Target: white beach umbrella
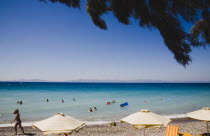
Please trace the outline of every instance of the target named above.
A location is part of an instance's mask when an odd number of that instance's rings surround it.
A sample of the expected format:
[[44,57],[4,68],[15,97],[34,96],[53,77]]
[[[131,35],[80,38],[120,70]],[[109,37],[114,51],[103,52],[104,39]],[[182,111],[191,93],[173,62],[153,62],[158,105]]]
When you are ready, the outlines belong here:
[[[130,115],[122,119],[121,118],[121,122],[126,122],[133,125],[136,128],[144,128],[156,127],[160,128],[164,126],[168,126],[167,125],[171,120],[162,116],[159,115],[151,112],[148,110],[142,110],[138,112]],[[145,134],[145,129],[144,130],[144,136]]]
[[85,123],[82,122],[69,116],[67,116],[61,113],[58,113],[52,117],[49,118],[33,124],[33,127],[40,129],[42,132],[43,130],[44,135],[53,134],[51,133],[58,134],[63,134],[61,133],[71,134],[74,130],[78,130],[78,129],[83,127]]
[[208,123],[210,120],[210,108],[206,107],[203,108],[203,109],[195,111],[188,113],[187,114],[188,117],[191,118],[198,120],[205,121],[206,121],[207,125],[207,132],[209,132],[208,127]]

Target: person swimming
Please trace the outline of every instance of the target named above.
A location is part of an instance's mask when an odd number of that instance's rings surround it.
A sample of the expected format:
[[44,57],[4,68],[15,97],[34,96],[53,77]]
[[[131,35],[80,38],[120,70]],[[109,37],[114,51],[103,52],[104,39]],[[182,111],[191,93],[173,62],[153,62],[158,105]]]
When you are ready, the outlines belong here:
[[74,97],[73,100],[74,101],[76,101]]
[[18,104],[21,102],[17,101],[17,105]]
[[21,101],[18,103],[21,105],[24,103]]
[[62,101],[63,102],[64,102],[63,98]]
[[98,108],[94,107],[95,110],[98,110],[96,109]]
[[93,112],[92,108],[91,108],[87,111],[89,112]]
[[17,135],[17,126],[19,126],[21,128],[22,132],[23,135],[25,133],[23,128],[21,124],[21,121],[19,111],[20,110],[16,109],[13,114],[17,114],[16,115],[15,119],[11,122],[11,124],[15,121],[16,121],[15,126],[15,135]]
[[48,98],[46,101],[47,102],[49,102]]

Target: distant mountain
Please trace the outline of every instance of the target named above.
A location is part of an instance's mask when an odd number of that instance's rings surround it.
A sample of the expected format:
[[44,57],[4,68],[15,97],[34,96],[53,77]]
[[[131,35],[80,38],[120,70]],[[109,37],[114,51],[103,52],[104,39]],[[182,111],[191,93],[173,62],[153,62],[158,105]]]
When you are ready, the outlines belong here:
[[164,83],[167,81],[157,80],[152,80],[146,79],[148,80],[143,79],[133,80],[104,80],[90,79],[79,79],[77,80],[69,80],[66,82],[98,82],[107,83],[105,82],[110,83]]
[[38,79],[21,79],[19,80],[14,80],[2,81],[3,82],[52,82],[50,81]]

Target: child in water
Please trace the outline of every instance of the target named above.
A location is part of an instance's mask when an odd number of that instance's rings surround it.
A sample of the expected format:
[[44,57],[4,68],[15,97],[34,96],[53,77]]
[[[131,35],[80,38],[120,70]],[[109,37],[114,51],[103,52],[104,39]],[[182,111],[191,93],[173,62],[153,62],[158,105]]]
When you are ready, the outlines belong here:
[[17,128],[18,124],[19,126],[22,130],[22,134],[24,134],[24,130],[21,124],[21,121],[19,111],[20,110],[16,109],[13,114],[17,114],[16,115],[15,119],[11,122],[11,124],[15,121],[16,121],[15,126],[15,135],[17,135]]

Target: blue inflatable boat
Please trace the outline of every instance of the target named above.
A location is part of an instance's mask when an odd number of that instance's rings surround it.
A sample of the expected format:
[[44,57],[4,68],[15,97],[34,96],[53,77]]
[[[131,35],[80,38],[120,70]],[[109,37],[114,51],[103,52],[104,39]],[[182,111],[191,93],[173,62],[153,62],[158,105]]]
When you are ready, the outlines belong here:
[[128,102],[124,102],[126,103],[123,103],[119,106],[122,107],[129,105],[128,104]]

